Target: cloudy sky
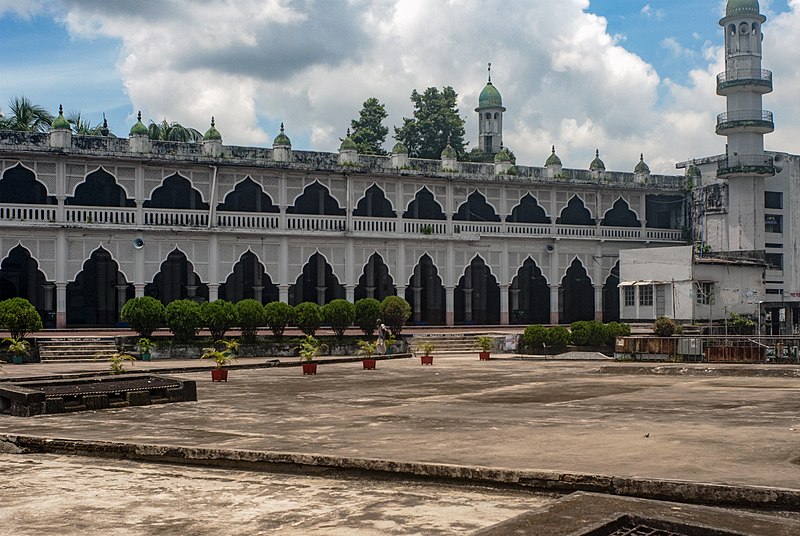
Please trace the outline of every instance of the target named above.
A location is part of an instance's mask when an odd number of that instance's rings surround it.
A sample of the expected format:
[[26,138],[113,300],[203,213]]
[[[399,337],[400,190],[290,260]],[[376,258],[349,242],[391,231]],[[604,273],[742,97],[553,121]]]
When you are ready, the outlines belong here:
[[[542,165],[554,143],[566,167],[586,168],[598,147],[609,169],[631,171],[643,152],[653,171],[673,173],[675,161],[724,152],[724,139],[714,135],[715,115],[725,109],[724,99],[715,96],[715,75],[723,70],[721,18],[724,0],[53,0],[0,0],[0,110],[15,96],[24,95],[55,112],[60,103],[97,123],[106,112],[113,132],[126,137],[139,109],[147,119],[178,121],[204,132],[213,114],[227,144],[269,146],[283,120],[296,149],[333,151],[365,99],[374,96],[386,104],[391,127],[413,112],[408,98],[413,88],[450,85],[459,93],[461,115],[467,119],[467,140],[476,140],[475,105],[486,80],[486,62],[493,63],[493,79],[506,105],[505,141],[523,165]],[[776,112],[776,133],[767,136],[767,148],[800,153],[800,107],[796,106],[800,77],[800,0],[761,0],[761,11],[769,17],[765,28],[764,67],[775,71],[775,92],[765,98],[765,107]]]

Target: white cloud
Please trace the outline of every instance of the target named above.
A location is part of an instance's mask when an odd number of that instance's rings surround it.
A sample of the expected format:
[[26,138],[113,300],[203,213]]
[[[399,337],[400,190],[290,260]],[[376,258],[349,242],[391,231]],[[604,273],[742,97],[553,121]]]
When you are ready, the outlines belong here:
[[684,47],[678,42],[676,38],[672,37],[667,37],[661,41],[660,46],[665,49],[669,50],[675,57],[693,57],[697,54],[693,50]]
[[641,9],[641,14],[647,18],[653,18],[657,20],[662,20],[665,16],[665,12],[660,9],[653,9],[651,5],[648,3]]
[[26,20],[34,16],[47,11],[48,6],[46,0],[0,0],[0,18],[8,14],[19,17]]

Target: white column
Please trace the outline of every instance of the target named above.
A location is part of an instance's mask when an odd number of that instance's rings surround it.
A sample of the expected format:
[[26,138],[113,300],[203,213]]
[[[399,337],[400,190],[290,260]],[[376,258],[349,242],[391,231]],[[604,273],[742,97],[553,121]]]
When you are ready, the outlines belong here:
[[500,321],[501,325],[510,325],[509,292],[510,285],[506,284],[500,284]]
[[550,289],[550,324],[559,324],[560,319],[559,316],[559,290],[560,286],[558,284],[554,285],[549,285]]
[[602,321],[603,317],[603,285],[594,285],[595,301],[595,320]]
[[66,294],[67,280],[66,268],[67,256],[67,241],[66,230],[58,229],[56,236],[56,279],[55,283],[56,287],[56,328],[62,328],[66,327],[67,319],[66,314],[67,298]]
[[454,299],[455,287],[451,285],[445,286],[446,294],[446,326],[455,326],[454,317]]

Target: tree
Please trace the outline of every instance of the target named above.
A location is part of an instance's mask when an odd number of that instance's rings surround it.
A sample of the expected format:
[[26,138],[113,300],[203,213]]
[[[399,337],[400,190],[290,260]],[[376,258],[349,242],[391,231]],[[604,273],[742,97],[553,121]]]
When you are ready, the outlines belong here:
[[34,332],[41,330],[43,326],[41,317],[32,304],[26,299],[17,297],[0,302],[0,330],[5,330],[9,331],[13,339],[23,339],[27,333]]
[[356,309],[354,305],[346,300],[340,299],[336,299],[322,307],[323,320],[329,325],[337,338],[343,337],[344,333],[354,322],[356,315]]
[[377,98],[372,97],[366,100],[363,104],[362,110],[359,113],[359,119],[351,121],[351,138],[357,145],[359,154],[374,155],[385,155],[388,153],[382,147],[389,131],[390,130],[381,123],[388,117],[384,104],[380,103]]
[[41,106],[33,104],[27,97],[14,97],[9,103],[9,115],[6,121],[8,128],[15,131],[38,132],[47,132],[55,117]]
[[464,130],[465,121],[459,114],[457,106],[457,94],[453,88],[448,86],[439,91],[436,87],[430,87],[422,94],[418,93],[416,89],[412,92],[410,99],[414,105],[413,119],[403,118],[402,128],[395,127],[395,139],[403,143],[408,148],[410,157],[433,159],[439,159],[448,142],[460,157],[465,153]]
[[227,331],[238,324],[239,318],[235,305],[227,301],[218,299],[212,302],[206,302],[202,303],[200,311],[203,325],[208,328],[214,340],[218,340],[223,339]]
[[391,332],[394,337],[399,337],[406,322],[411,317],[411,309],[409,303],[404,299],[398,296],[387,296],[382,302],[382,312],[383,320]]
[[168,327],[175,337],[177,342],[190,342],[196,335],[197,331],[202,325],[201,307],[198,303],[188,300],[176,300],[167,305],[165,311],[165,319]]
[[258,328],[266,324],[265,312],[261,302],[253,299],[246,299],[236,303],[235,307],[239,318],[239,325],[242,331],[242,336],[246,342],[255,342]]
[[203,139],[203,134],[194,128],[186,127],[179,123],[175,122],[170,123],[165,119],[160,123],[156,123],[151,120],[148,129],[148,135],[151,140],[189,142],[196,142]]
[[280,338],[282,337],[286,327],[295,320],[295,308],[288,304],[277,301],[268,303],[264,307],[264,319],[266,324],[270,329],[275,337]]
[[323,320],[322,309],[318,304],[311,302],[303,302],[294,307],[295,315],[295,322],[298,328],[306,335],[313,336],[322,324]]
[[137,297],[126,302],[121,313],[121,320],[125,322],[143,338],[150,338],[154,330],[160,327],[164,322],[165,309],[162,303],[153,297]]
[[79,111],[72,111],[67,114],[66,118],[72,127],[73,134],[89,136],[102,136],[104,124],[91,125],[90,121],[84,119]]
[[381,302],[373,298],[363,298],[355,302],[355,309],[356,315],[355,322],[366,336],[372,336],[375,331],[382,312]]

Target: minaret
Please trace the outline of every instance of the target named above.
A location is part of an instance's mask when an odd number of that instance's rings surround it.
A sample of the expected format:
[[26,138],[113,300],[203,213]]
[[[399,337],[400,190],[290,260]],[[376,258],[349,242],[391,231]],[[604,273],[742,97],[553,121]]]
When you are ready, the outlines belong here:
[[728,0],[725,17],[719,21],[725,36],[726,71],[717,76],[717,94],[727,98],[727,111],[717,117],[716,134],[727,137],[726,159],[720,162],[717,177],[727,180],[729,189],[727,243],[721,244],[721,249],[729,251],[749,251],[762,252],[765,246],[764,191],[764,179],[775,174],[773,159],[764,153],[764,135],[774,130],[773,113],[762,109],[762,96],[773,91],[772,72],[761,69],[762,53],[762,24],[767,20],[760,12],[758,0]]
[[488,66],[489,73],[488,83],[480,94],[479,99],[479,106],[474,110],[478,113],[479,135],[478,146],[481,151],[486,154],[497,154],[501,149],[503,145],[503,113],[507,110],[502,105],[502,98],[499,92],[492,83],[491,76],[491,62]]

